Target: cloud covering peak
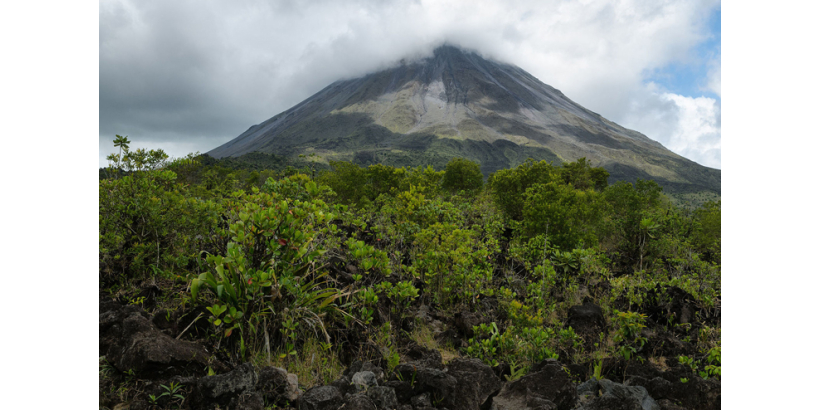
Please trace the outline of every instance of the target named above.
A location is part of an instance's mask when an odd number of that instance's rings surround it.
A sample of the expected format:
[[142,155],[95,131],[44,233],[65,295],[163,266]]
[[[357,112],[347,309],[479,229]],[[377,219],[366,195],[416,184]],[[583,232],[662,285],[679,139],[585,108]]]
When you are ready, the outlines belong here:
[[213,2],[178,1],[174,2],[113,0],[100,3],[100,161],[112,150],[113,134],[129,135],[135,146],[159,147],[178,157],[192,151],[205,152],[241,134],[245,129],[295,105],[336,80],[354,78],[395,64],[402,59],[429,56],[434,48],[445,43],[471,49],[485,57],[519,66],[573,100],[613,121],[646,134],[676,152],[707,166],[720,168],[720,60],[711,60],[710,77],[696,80],[707,85],[706,95],[679,95],[648,79],[648,74],[672,64],[698,64],[697,46],[710,38],[708,17],[721,6],[718,1],[495,1],[353,1],[271,2],[267,1]]

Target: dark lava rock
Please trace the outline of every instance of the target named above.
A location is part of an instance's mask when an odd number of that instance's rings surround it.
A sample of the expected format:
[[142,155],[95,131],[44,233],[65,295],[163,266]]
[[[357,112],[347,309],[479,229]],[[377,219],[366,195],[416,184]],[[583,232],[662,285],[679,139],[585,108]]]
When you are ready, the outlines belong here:
[[378,409],[383,410],[394,410],[398,405],[397,397],[393,388],[385,386],[375,386],[367,389],[366,392],[367,397],[371,399]]
[[584,339],[584,345],[587,350],[593,349],[594,343],[599,342],[599,334],[606,331],[606,323],[604,318],[602,309],[591,301],[587,296],[584,301],[583,305],[574,306],[569,309],[566,325],[574,329],[574,331]]
[[454,394],[446,398],[444,402],[447,407],[456,410],[472,410],[480,408],[489,398],[497,394],[502,386],[502,382],[495,374],[491,368],[478,359],[473,358],[471,359],[456,359],[448,364],[447,373],[456,379],[456,385]]
[[209,408],[223,407],[232,403],[236,404],[242,395],[249,395],[253,393],[258,380],[258,376],[252,364],[246,363],[225,374],[202,377],[197,381],[193,396],[193,402],[196,408],[200,408],[204,409]]
[[647,337],[647,341],[643,349],[643,351],[652,356],[677,357],[681,355],[690,356],[694,355],[696,351],[695,347],[690,343],[681,341],[671,333],[659,330],[648,332]]
[[358,394],[348,395],[344,403],[340,408],[346,410],[377,410],[377,408],[373,401],[364,394]]
[[148,379],[191,374],[204,375],[208,366],[219,372],[228,371],[227,367],[218,361],[210,360],[212,355],[201,345],[187,341],[177,340],[159,331],[149,320],[147,313],[135,306],[123,306],[113,302],[100,302],[100,355],[106,356],[106,360],[119,370],[125,372],[131,370],[140,377]]
[[627,386],[604,379],[597,382],[601,393],[600,397],[594,399],[583,406],[582,409],[613,409],[636,410],[660,410],[660,408],[653,398],[650,396],[645,388],[638,386]]
[[301,393],[298,387],[298,380],[295,375],[289,374],[284,369],[272,366],[268,366],[261,369],[258,373],[258,381],[256,385],[256,389],[264,398],[268,403],[275,404],[283,404],[286,402],[293,403],[300,397]]
[[172,320],[170,311],[163,309],[161,309],[152,317],[151,322],[157,329],[162,330],[172,330],[175,326],[175,322]]
[[415,408],[428,407],[432,407],[432,403],[427,392],[416,396],[413,396],[410,400],[411,405]]
[[341,394],[337,388],[332,386],[321,386],[312,388],[306,391],[299,400],[299,410],[337,410],[343,403],[343,399]]
[[376,365],[369,361],[361,361],[357,360],[352,363],[342,374],[346,376],[352,381],[353,374],[364,371],[368,371],[374,374],[378,383],[383,382],[385,374],[382,368]]
[[460,337],[458,333],[454,328],[451,327],[435,335],[436,341],[444,345],[451,345],[457,348],[467,346],[466,342]]
[[409,360],[407,364],[413,365],[419,368],[429,368],[443,370],[444,366],[442,361],[442,357],[439,351],[434,349],[429,349],[414,343],[408,349],[405,355]]
[[407,364],[399,364],[394,370],[395,377],[401,381],[410,383],[415,394],[428,393],[433,400],[443,400],[451,396],[455,390],[458,381],[452,376],[439,369],[420,368]]
[[249,394],[244,394],[232,399],[227,408],[233,410],[265,410],[265,403],[263,398],[261,394],[255,393]]
[[[643,386],[654,399],[666,399],[672,402],[679,403],[685,408],[694,409],[714,410],[720,408],[721,398],[721,387],[720,382],[714,379],[704,380],[697,376],[693,376],[688,379],[687,383],[683,383],[680,379],[675,379],[671,380],[667,379],[668,375],[664,373],[664,377],[657,377],[650,380]],[[630,383],[636,383],[641,381],[630,379]]]
[[355,387],[357,391],[363,391],[368,389],[371,387],[379,386],[376,377],[373,372],[367,371],[360,371],[353,375],[351,379],[351,384]]
[[499,410],[514,410],[529,408],[528,403],[542,403],[537,406],[546,405],[543,401],[533,400],[536,398],[552,402],[558,410],[568,410],[574,407],[578,399],[578,395],[575,387],[559,362],[553,359],[549,359],[542,362],[533,367],[531,373],[516,380],[507,383],[493,399],[492,404]]
[[329,385],[335,387],[339,390],[341,395],[344,397],[348,395],[354,395],[358,392],[357,387],[353,385],[351,380],[349,376],[343,375],[336,380],[330,383]]
[[384,382],[384,386],[393,388],[399,403],[407,403],[416,394],[410,381],[389,380],[391,381]]
[[468,339],[474,337],[474,332],[473,327],[491,321],[480,314],[475,312],[466,311],[464,312],[456,313],[453,318],[454,327],[462,336]]

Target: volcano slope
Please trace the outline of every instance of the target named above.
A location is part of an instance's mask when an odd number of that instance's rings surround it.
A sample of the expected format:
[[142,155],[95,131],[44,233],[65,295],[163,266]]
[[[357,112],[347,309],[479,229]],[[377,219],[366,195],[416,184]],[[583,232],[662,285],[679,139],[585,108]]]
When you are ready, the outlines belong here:
[[497,170],[513,167],[530,158],[558,163],[574,161],[582,157],[610,172],[610,182],[653,179],[663,186],[666,192],[710,192],[720,195],[720,171],[702,166],[678,155],[640,133],[614,123],[572,101],[563,94],[518,67],[485,59],[474,53],[450,46],[440,46],[431,57],[411,62],[403,61],[394,67],[359,78],[335,82],[299,104],[249,129],[236,138],[207,153],[214,158],[236,157],[255,152],[293,157],[312,154],[317,161],[347,160],[360,165],[381,164],[396,166],[430,165],[440,170],[452,157],[462,157],[478,162],[485,176]]

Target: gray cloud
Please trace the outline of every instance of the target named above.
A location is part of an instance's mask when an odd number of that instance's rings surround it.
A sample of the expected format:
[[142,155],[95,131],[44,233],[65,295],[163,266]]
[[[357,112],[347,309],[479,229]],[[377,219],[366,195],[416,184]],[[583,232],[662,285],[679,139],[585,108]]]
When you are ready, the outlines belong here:
[[[573,100],[614,121],[647,134],[665,144],[682,140],[697,143],[699,138],[672,138],[682,132],[702,132],[706,127],[682,127],[681,113],[705,113],[703,109],[682,110],[681,102],[644,83],[644,73],[668,64],[692,59],[692,48],[707,37],[705,18],[720,2],[713,0],[675,1],[591,1],[585,2],[543,1],[348,1],[243,1],[239,2],[112,0],[100,3],[100,162],[112,149],[113,134],[129,135],[132,140],[147,147],[161,147],[177,157],[192,151],[207,151],[317,92],[333,81],[357,76],[386,67],[402,58],[428,56],[434,47],[446,42],[475,50],[485,56],[515,64],[562,91]],[[700,159],[697,148],[669,148],[707,165],[719,167],[719,119],[717,129],[717,164],[713,153]]]

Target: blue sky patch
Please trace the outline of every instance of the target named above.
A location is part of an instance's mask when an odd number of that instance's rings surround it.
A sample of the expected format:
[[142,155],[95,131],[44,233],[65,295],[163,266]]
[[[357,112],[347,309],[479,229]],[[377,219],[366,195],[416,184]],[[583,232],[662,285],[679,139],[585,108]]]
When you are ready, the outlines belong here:
[[669,92],[693,98],[704,96],[720,100],[720,96],[707,89],[708,77],[710,68],[710,62],[716,59],[720,60],[721,50],[721,10],[719,6],[710,16],[707,24],[709,35],[707,39],[696,46],[692,51],[689,57],[683,61],[674,63],[653,71],[646,75],[646,82],[653,82]]

